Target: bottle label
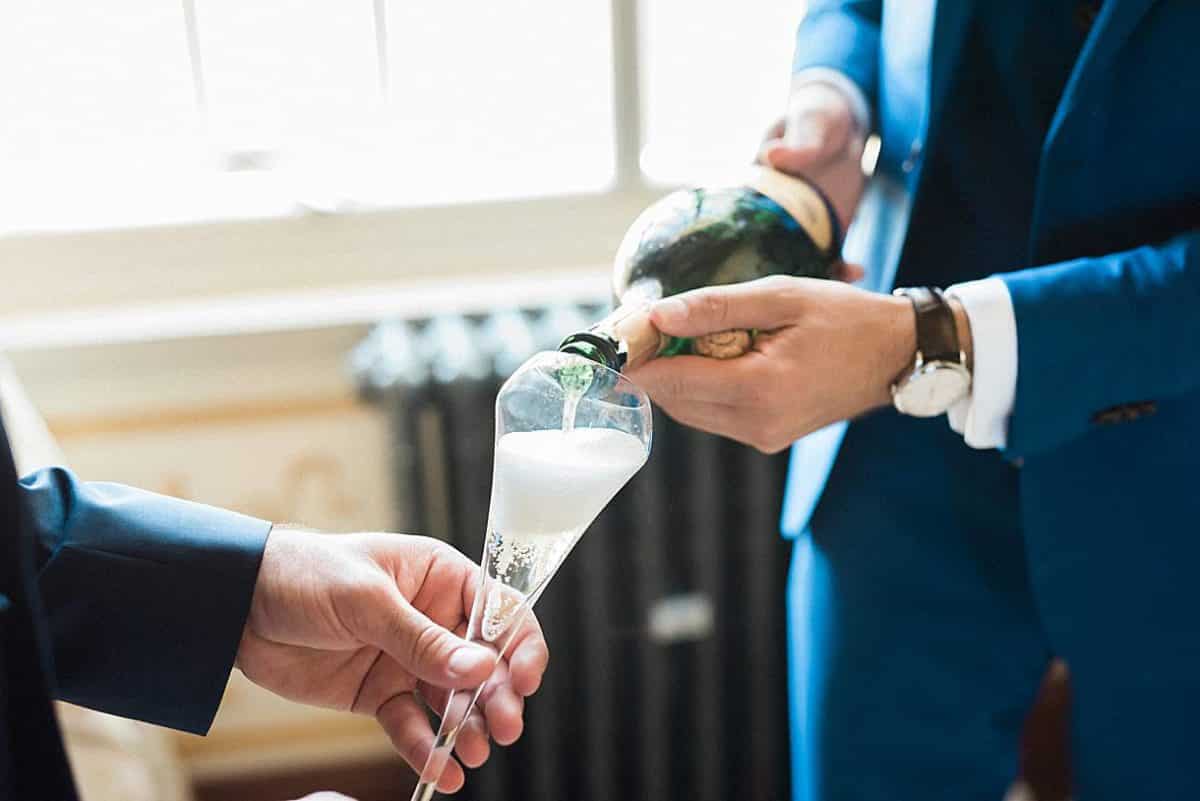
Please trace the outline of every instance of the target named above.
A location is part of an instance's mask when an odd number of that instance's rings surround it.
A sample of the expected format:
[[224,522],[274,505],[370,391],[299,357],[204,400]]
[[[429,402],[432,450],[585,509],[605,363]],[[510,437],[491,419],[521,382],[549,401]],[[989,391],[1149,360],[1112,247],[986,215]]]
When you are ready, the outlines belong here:
[[828,208],[818,191],[808,182],[760,165],[755,165],[746,185],[774,201],[799,223],[822,251],[828,251],[833,245],[833,227]]

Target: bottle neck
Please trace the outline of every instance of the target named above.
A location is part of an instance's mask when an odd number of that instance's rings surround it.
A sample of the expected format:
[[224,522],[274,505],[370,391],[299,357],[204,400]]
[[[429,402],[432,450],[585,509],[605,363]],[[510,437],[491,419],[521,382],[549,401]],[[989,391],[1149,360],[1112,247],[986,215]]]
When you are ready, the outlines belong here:
[[608,337],[589,330],[571,334],[564,338],[558,347],[559,352],[577,355],[595,362],[611,370],[620,372],[622,365],[622,360],[618,344]]
[[669,337],[658,331],[650,320],[648,304],[640,300],[624,303],[585,332],[578,332],[565,338],[559,347],[560,351],[574,353],[596,361],[615,371],[621,372],[641,365],[660,354],[669,341]]

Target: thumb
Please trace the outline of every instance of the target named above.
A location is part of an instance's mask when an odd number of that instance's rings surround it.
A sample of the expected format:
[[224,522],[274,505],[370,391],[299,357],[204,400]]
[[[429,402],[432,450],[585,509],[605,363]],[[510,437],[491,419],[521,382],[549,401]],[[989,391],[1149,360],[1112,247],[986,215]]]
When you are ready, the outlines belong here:
[[760,154],[760,160],[776,170],[795,176],[803,176],[825,163],[829,157],[829,148],[821,141],[796,145],[786,143],[780,139],[764,141]]
[[703,288],[679,294],[656,302],[651,308],[650,319],[660,331],[673,336],[692,337],[733,329],[776,329],[794,321],[798,317],[797,302],[801,297],[796,291],[805,279],[783,276],[773,276],[749,282]]
[[763,145],[762,152],[763,159],[772,167],[791,174],[802,174],[815,168],[834,158],[838,153],[841,143],[832,128],[826,115],[814,110],[808,110],[789,119],[781,137],[767,140]]
[[487,648],[466,641],[433,621],[414,607],[397,590],[390,594],[385,608],[374,610],[368,618],[376,621],[366,638],[417,678],[430,684],[450,689],[476,688],[490,676],[496,655]]

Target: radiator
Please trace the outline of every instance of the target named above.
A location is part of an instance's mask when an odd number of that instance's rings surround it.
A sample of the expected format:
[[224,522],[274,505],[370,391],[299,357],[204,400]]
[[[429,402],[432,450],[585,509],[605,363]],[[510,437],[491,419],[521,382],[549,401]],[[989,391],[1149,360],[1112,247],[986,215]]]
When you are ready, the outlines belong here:
[[[551,646],[552,660],[541,692],[528,702],[524,737],[510,749],[495,749],[485,767],[469,773],[462,799],[524,799],[528,801],[704,801],[733,798],[778,801],[789,798],[786,689],[784,581],[789,552],[776,531],[785,461],[678,425],[656,412],[650,461],[592,525],[535,608]],[[495,396],[504,378],[533,352],[554,347],[562,335],[599,317],[599,306],[568,305],[380,324],[356,350],[351,361],[363,393],[390,414],[398,529],[442,537],[476,560],[481,555],[490,491]]]

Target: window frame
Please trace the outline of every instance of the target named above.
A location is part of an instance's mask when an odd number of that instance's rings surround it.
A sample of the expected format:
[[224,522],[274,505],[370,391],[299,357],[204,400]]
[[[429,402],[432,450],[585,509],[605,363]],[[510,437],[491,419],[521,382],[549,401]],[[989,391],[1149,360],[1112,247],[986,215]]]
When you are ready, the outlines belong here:
[[[19,231],[0,235],[0,270],[15,279],[0,296],[0,318],[83,308],[121,306],[237,294],[282,292],[378,282],[444,280],[473,275],[606,270],[621,235],[638,212],[670,187],[648,181],[638,163],[644,140],[640,63],[639,0],[610,0],[615,175],[609,188],[597,192],[427,206],[411,206],[341,211],[284,203],[259,215],[85,230]],[[200,66],[194,0],[183,0],[193,70]],[[373,0],[378,19],[386,0]],[[202,103],[204,88],[197,80],[197,100]]]

